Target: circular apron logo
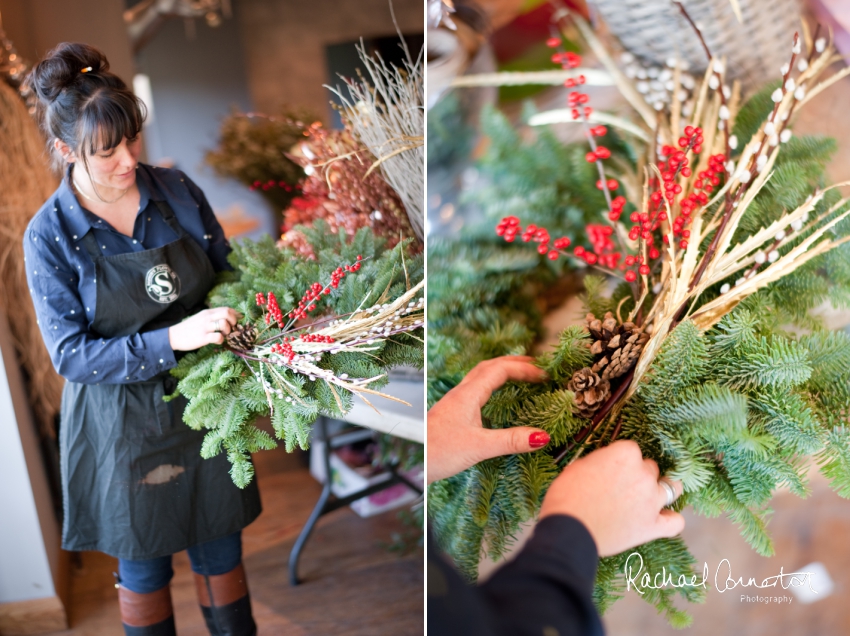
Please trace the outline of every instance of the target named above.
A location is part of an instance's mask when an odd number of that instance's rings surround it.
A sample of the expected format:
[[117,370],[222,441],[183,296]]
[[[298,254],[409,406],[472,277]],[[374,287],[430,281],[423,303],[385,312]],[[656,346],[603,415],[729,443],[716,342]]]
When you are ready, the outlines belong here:
[[155,301],[163,304],[172,302],[178,298],[180,293],[180,280],[176,273],[166,264],[160,264],[150,269],[146,275],[145,284],[148,295]]

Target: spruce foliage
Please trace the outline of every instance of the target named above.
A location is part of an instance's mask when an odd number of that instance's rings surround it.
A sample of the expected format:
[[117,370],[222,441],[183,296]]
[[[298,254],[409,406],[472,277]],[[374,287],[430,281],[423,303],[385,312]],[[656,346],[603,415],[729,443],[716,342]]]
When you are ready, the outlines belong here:
[[[230,462],[232,479],[239,488],[247,485],[254,475],[251,453],[276,447],[276,440],[253,424],[259,416],[270,416],[276,437],[283,441],[287,450],[308,449],[312,424],[320,414],[342,418],[353,405],[353,395],[320,379],[311,379],[284,366],[276,366],[274,372],[288,393],[269,391],[277,382],[267,364],[253,362],[215,344],[185,355],[171,373],[180,380],[169,400],[181,394],[189,400],[183,415],[184,423],[196,430],[208,430],[200,453],[207,459],[225,451]],[[316,260],[307,260],[288,249],[279,249],[270,237],[236,243],[228,260],[235,270],[223,274],[207,298],[209,306],[230,306],[245,315],[244,322],[263,327],[262,309],[255,302],[256,293],[275,292],[282,309],[296,304],[306,288],[315,281],[328,281],[339,264],[354,263],[359,255],[363,257],[361,270],[349,276],[331,294],[322,297],[318,318],[347,314],[363,307],[392,301],[423,279],[423,256],[410,253],[408,240],[387,251],[383,241],[364,227],[350,241],[342,231],[334,235],[323,221],[317,221],[312,228],[301,228],[313,249]],[[378,341],[379,349],[363,353],[347,352],[324,356],[317,366],[355,378],[369,378],[385,374],[392,366],[407,365],[422,368],[424,360],[422,328]],[[369,385],[377,390],[388,381],[385,376]],[[281,331],[273,327],[263,337],[275,336]]]
[[[678,511],[689,504],[698,515],[728,517],[759,555],[774,553],[768,529],[771,496],[780,486],[807,497],[806,464],[812,458],[839,495],[850,499],[850,434],[845,423],[850,410],[850,335],[828,331],[809,311],[827,301],[838,307],[850,306],[850,244],[846,244],[812,261],[752,296],[705,333],[686,319],[669,335],[635,393],[619,414],[620,438],[633,439],[669,476],[683,481],[685,493],[673,506]],[[529,426],[543,427],[554,438],[545,451],[490,460],[430,487],[428,512],[437,540],[469,578],[474,581],[482,554],[498,557],[511,543],[521,524],[534,520],[546,489],[561,469],[553,459],[588,422],[571,412],[572,393],[565,389],[566,380],[590,360],[584,329],[573,327],[564,331],[551,351],[538,357],[537,364],[549,372],[550,382],[531,385],[509,384],[494,394],[482,412],[485,427]],[[565,272],[530,250],[520,251],[471,231],[455,241],[429,245],[429,402],[434,403],[479,361],[508,353],[527,353],[540,334],[540,309],[534,298]],[[529,141],[522,138],[503,116],[492,110],[484,112],[482,126],[491,143],[480,167],[490,183],[469,198],[490,220],[513,214],[581,242],[584,225],[597,219],[604,205],[585,157],[585,144],[562,145],[544,130]],[[794,136],[778,155],[774,173],[738,226],[736,242],[800,205],[823,180],[823,170],[835,149],[835,140]],[[625,593],[624,561],[633,550],[639,552],[648,571],[695,575],[695,560],[680,539],[654,541],[600,561],[593,599],[602,612]],[[699,587],[655,590],[643,597],[678,627],[687,626],[691,617],[672,603],[678,595],[692,603],[703,599]],[[770,109],[772,85],[751,98],[737,115],[734,132],[744,141],[758,129]],[[616,309],[629,290],[619,288],[607,298],[604,279],[586,276],[585,308],[598,316]],[[610,424],[588,445],[579,444],[566,459],[605,443],[613,428]],[[830,191],[811,213],[837,215],[841,209],[828,212],[839,196]],[[611,150],[626,161],[633,153],[612,143]],[[704,293],[700,304],[718,296],[720,284]],[[850,234],[850,223],[844,221],[833,230],[840,236]],[[786,253],[806,237],[803,232],[781,252]]]

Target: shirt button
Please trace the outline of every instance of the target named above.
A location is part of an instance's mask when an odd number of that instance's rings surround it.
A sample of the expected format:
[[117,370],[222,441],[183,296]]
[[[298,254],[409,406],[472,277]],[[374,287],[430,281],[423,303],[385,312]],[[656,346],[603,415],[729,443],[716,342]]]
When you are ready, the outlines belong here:
[[78,238],[77,235],[73,235],[73,239],[77,239]]
[[161,359],[159,360],[160,364],[164,363],[164,361],[165,360]]
[[93,374],[97,374],[97,373],[96,369],[94,372],[93,370]]
[[144,371],[145,367],[143,364],[141,367],[142,371],[143,369]]

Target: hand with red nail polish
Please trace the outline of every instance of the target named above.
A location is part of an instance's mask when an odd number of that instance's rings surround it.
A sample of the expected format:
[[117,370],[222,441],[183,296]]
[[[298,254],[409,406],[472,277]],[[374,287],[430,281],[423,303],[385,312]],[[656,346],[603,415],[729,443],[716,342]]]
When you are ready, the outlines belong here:
[[[551,515],[570,515],[583,523],[594,539],[600,557],[610,556],[657,538],[677,536],[684,529],[685,521],[681,514],[665,507],[668,495],[666,490],[659,482],[659,467],[653,459],[643,458],[639,445],[634,440],[618,440],[570,463],[552,483],[543,500],[539,516],[541,520]],[[680,481],[669,480],[676,497],[681,496],[683,488]]]
[[528,356],[504,356],[479,363],[465,376],[463,380],[427,412],[427,478],[429,483],[452,476],[486,459],[504,455],[533,451],[545,447],[549,442],[549,436],[545,431],[529,427],[517,427],[502,429],[485,429],[482,424],[481,410],[493,392],[509,381],[539,382],[547,379],[545,372],[532,364],[533,358]]

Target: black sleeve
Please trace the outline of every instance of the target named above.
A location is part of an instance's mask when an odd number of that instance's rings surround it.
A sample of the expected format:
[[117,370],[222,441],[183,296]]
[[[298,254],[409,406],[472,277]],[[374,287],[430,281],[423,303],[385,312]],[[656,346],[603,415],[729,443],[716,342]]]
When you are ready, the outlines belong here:
[[595,542],[584,525],[573,517],[559,515],[547,517],[538,523],[531,538],[517,556],[503,566],[488,580],[477,587],[467,585],[436,546],[429,533],[428,541],[427,590],[428,633],[435,636],[462,635],[466,636],[521,635],[598,636],[604,634],[600,617],[592,601],[592,595],[598,559]]

